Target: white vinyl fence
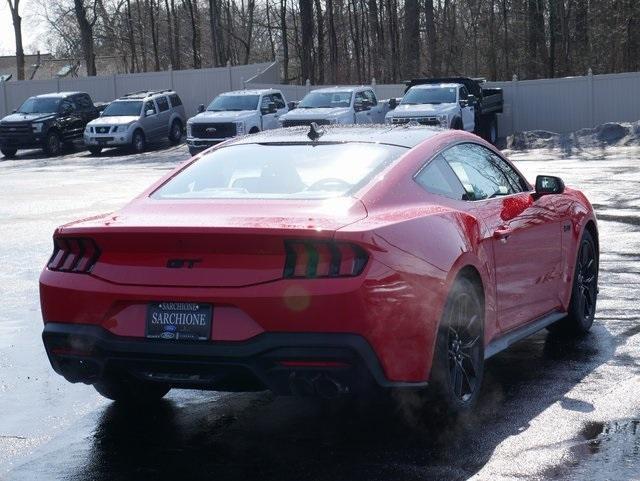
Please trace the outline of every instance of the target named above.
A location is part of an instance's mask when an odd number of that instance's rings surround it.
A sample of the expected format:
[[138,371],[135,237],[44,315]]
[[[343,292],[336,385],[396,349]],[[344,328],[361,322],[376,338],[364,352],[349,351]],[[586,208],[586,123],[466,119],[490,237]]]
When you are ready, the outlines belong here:
[[50,92],[73,91],[81,91],[89,93],[95,101],[110,101],[132,91],[163,89],[171,88],[176,90],[182,99],[188,116],[194,115],[199,104],[206,104],[221,92],[242,88],[253,80],[274,83],[279,81],[279,67],[277,62],[239,66],[191,70],[156,72],[62,79],[16,81],[0,82],[0,116],[6,115],[21,105],[24,100],[31,96]]
[[[498,116],[499,134],[504,137],[514,132],[530,130],[544,130],[561,133],[571,132],[586,127],[593,127],[606,122],[631,122],[640,120],[640,72],[617,74],[593,75],[566,78],[499,82],[488,82],[488,86],[503,88],[504,97],[504,112]],[[298,101],[311,90],[329,85],[279,85],[280,67],[277,62],[268,63],[229,67],[66,79],[38,80],[0,83],[0,115],[5,115],[18,107],[23,100],[30,96],[47,92],[76,90],[88,92],[96,101],[109,101],[131,91],[168,88],[174,88],[182,98],[189,117],[195,113],[199,104],[206,104],[219,93],[240,88],[277,88],[282,90],[287,100]],[[372,84],[379,99],[403,96],[404,84]]]

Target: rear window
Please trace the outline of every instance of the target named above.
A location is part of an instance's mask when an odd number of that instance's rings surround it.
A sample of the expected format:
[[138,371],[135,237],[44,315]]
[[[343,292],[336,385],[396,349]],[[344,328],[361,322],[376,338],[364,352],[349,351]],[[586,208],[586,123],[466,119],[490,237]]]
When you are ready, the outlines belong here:
[[192,163],[153,193],[151,197],[159,199],[221,199],[225,198],[240,199],[321,199],[345,195],[363,186],[375,175],[408,150],[402,147],[379,144],[360,143],[312,144],[243,144],[220,148]]

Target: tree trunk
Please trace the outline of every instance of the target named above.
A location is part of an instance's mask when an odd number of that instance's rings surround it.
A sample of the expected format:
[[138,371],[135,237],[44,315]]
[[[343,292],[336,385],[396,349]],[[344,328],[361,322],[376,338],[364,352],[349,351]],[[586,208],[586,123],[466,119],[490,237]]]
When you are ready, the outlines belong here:
[[174,23],[174,45],[175,65],[175,69],[179,71],[182,67],[182,63],[181,61],[182,55],[181,49],[180,32],[180,24],[179,17],[176,12],[175,4],[175,0],[171,0],[171,10]]
[[93,28],[95,21],[95,10],[93,20],[89,21],[83,0],[74,0],[74,9],[80,32],[82,49],[88,76],[96,76],[96,71],[94,45]]
[[143,22],[143,18],[142,11],[140,5],[140,0],[136,0],[137,12],[138,16],[137,21],[137,26],[138,34],[140,42],[140,46],[142,62],[142,69],[145,73],[148,70],[147,63],[146,36]]
[[318,47],[317,50],[317,84],[324,84],[324,20],[320,0],[315,0],[317,35],[317,43]]
[[429,71],[431,75],[436,77],[440,75],[440,71],[438,51],[438,42],[436,34],[434,7],[433,0],[425,0],[425,25],[428,49]]
[[170,65],[173,70],[175,67],[175,63],[174,42],[173,37],[171,16],[171,12],[168,0],[164,0],[165,4],[166,15],[167,29],[167,40],[169,59]]
[[313,5],[310,0],[299,0],[300,15],[301,33],[302,42],[301,43],[301,72],[302,82],[304,82],[308,79],[312,79],[313,74],[311,48],[312,48],[309,40],[313,38],[313,13],[312,9]]
[[247,11],[248,19],[247,24],[245,29],[246,33],[246,41],[244,42],[245,52],[244,59],[244,63],[246,66],[249,62],[252,43],[253,28],[255,7],[255,0],[248,0],[247,5]]
[[288,72],[289,68],[289,50],[287,28],[286,16],[287,0],[280,0],[280,22],[282,42],[283,56],[283,82],[288,82],[289,76]]
[[404,22],[403,49],[403,74],[405,78],[417,77],[418,69],[420,61],[420,30],[419,32],[420,13],[419,2],[410,0],[405,2],[404,17]]
[[193,68],[197,69],[201,68],[200,43],[199,20],[197,8],[197,0],[183,0],[186,7],[187,7],[189,14],[192,32],[191,40],[192,50]]
[[130,52],[131,58],[129,72],[134,73],[137,69],[137,58],[136,49],[133,26],[133,22],[131,10],[131,4],[130,0],[126,0],[126,9],[127,31]]
[[159,72],[160,68],[160,64],[158,44],[158,28],[156,20],[155,8],[155,4],[154,0],[149,0],[148,6],[150,17],[150,22],[152,41],[152,45],[154,56],[154,70]]
[[23,45],[21,23],[22,19],[19,14],[19,4],[20,0],[12,0],[7,0],[11,12],[14,29],[15,42],[16,46],[16,60],[17,76],[18,80],[25,80],[25,63]]

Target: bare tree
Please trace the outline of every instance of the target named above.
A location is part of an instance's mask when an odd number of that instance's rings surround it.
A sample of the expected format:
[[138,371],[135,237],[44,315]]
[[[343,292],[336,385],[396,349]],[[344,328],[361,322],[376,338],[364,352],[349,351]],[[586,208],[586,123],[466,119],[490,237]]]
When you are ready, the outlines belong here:
[[19,13],[19,4],[20,0],[7,0],[11,13],[14,30],[16,49],[16,63],[18,80],[24,80],[25,76],[25,64],[22,34],[22,19]]
[[74,9],[80,32],[82,49],[83,54],[86,66],[87,76],[94,76],[97,74],[95,60],[94,38],[93,33],[93,28],[97,19],[96,10],[96,0],[94,0],[91,6],[92,12],[92,18],[89,19],[84,0],[74,0]]

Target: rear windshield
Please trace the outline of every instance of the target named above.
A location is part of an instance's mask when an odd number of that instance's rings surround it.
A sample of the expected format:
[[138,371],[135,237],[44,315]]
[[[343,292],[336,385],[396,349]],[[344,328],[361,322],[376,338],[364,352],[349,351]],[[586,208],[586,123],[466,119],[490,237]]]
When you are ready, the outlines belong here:
[[313,144],[246,144],[223,147],[208,154],[191,164],[152,194],[156,199],[221,199],[225,198],[240,199],[321,199],[345,195],[365,184],[377,173],[405,152],[406,148],[388,145],[363,143]]
[[114,101],[107,106],[103,112],[102,116],[139,116],[141,112],[142,106],[142,101]]

